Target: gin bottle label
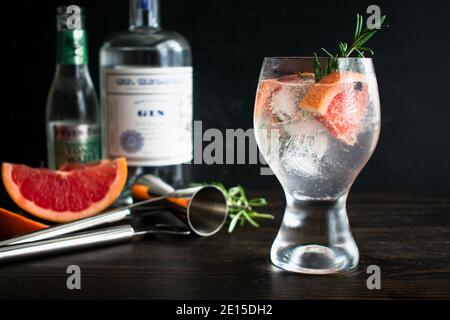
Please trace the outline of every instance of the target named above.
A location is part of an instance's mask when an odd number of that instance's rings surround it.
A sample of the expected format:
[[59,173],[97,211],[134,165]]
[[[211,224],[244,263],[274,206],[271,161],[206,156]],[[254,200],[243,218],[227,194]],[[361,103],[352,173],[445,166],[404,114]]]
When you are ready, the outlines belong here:
[[163,166],[179,164],[190,161],[192,157],[192,67],[153,68],[149,67],[121,67],[105,70],[106,106],[107,151],[109,157],[126,156],[128,164],[132,166]]
[[54,139],[55,157],[56,168],[59,168],[61,165],[69,163],[83,163],[95,161],[101,158],[101,148],[100,129],[98,125],[84,124],[53,124]]

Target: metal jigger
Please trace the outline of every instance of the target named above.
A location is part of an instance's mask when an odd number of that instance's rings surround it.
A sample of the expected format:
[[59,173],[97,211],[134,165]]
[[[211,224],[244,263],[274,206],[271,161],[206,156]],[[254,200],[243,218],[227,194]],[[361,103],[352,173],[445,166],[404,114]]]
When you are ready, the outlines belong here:
[[[20,259],[79,249],[128,241],[138,236],[161,233],[166,234],[194,234],[205,237],[217,233],[225,223],[227,215],[227,205],[225,197],[221,191],[214,186],[207,186],[195,187],[179,190],[175,190],[160,179],[153,176],[145,176],[151,180],[148,186],[152,191],[147,193],[148,199],[95,216],[56,226],[0,242],[0,262]],[[71,234],[78,231],[82,231],[106,224],[114,223],[150,213],[155,215],[155,208],[160,209],[162,205],[167,208],[184,223],[185,228],[163,225],[145,226],[136,230],[131,224],[120,225],[99,230],[92,230],[81,233]]]
[[159,178],[151,174],[147,174],[138,179],[132,189],[133,198],[142,201],[151,201],[153,198],[153,204],[156,208],[159,201],[165,201],[165,207],[169,208],[172,212],[188,226],[191,231],[200,236],[210,236],[219,231],[226,221],[227,211],[226,200],[222,192],[217,188],[213,186],[204,186],[187,188],[187,189],[176,190]]

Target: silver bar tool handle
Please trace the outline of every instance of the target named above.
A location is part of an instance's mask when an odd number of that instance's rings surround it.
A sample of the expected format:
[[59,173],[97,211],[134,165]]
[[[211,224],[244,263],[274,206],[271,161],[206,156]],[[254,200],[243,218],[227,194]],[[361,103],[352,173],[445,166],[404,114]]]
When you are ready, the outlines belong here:
[[131,208],[125,208],[112,211],[88,218],[83,219],[69,223],[59,225],[24,235],[8,239],[0,242],[0,246],[3,246],[30,242],[53,238],[70,233],[83,230],[104,224],[120,221],[124,219],[131,214]]
[[135,232],[131,225],[122,225],[120,226],[112,227],[95,231],[90,231],[75,235],[40,241],[6,246],[0,248],[0,263],[10,261],[29,258],[82,249],[129,241],[133,238]]

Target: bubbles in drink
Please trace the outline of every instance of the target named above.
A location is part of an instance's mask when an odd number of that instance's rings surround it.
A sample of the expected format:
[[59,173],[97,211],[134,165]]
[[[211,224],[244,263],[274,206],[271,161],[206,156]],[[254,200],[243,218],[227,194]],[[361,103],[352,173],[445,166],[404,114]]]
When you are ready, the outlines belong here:
[[306,115],[299,109],[298,105],[301,100],[306,94],[308,89],[308,85],[304,84],[301,85],[289,83],[284,83],[282,82],[278,90],[274,92],[268,105],[268,108],[274,117],[276,122],[286,122],[295,121],[300,119]]
[[[360,74],[348,72],[337,75],[330,74],[326,84],[316,83],[313,77],[304,77],[293,75],[275,79],[262,80],[259,85],[255,108],[255,130],[257,141],[263,155],[285,188],[300,197],[315,199],[327,199],[342,195],[350,186],[359,171],[369,159],[378,138],[379,130],[378,121],[367,121],[367,119],[378,119],[379,114],[375,114],[378,104],[378,96],[370,94],[369,86],[376,85],[376,81]],[[269,140],[268,131],[277,129],[278,135],[275,146],[273,137]]]
[[281,156],[281,163],[287,173],[309,176],[320,174],[321,170],[321,162],[328,148],[328,137],[325,129],[320,122],[313,120],[307,120],[305,121],[297,121],[285,126],[284,129],[289,133],[290,137],[283,150]]

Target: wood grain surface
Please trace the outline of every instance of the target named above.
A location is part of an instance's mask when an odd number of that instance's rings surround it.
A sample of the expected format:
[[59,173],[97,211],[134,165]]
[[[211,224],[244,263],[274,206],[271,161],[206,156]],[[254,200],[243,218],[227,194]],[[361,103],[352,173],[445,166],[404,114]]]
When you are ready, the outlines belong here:
[[[248,226],[236,230],[231,236],[224,229],[220,234],[210,238],[172,237],[151,237],[144,240],[98,249],[0,265],[0,299],[44,299],[48,298],[79,299],[107,298],[122,299],[354,299],[418,299],[450,298],[450,195],[392,194],[352,194],[349,199],[348,208],[350,223],[361,254],[360,263],[356,269],[343,274],[328,276],[299,275],[281,271],[271,265],[269,258],[269,250],[278,228],[284,207],[284,200],[280,191],[262,193],[271,202],[266,211],[277,215],[277,220],[264,222],[260,229],[254,229]],[[66,267],[73,264],[80,266],[82,274],[81,290],[68,290],[66,286]],[[368,290],[366,284],[367,277],[366,268],[374,264],[380,266],[382,275],[381,290]]]

